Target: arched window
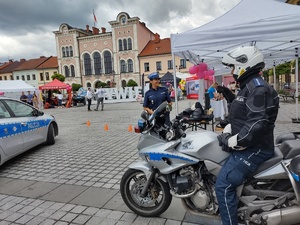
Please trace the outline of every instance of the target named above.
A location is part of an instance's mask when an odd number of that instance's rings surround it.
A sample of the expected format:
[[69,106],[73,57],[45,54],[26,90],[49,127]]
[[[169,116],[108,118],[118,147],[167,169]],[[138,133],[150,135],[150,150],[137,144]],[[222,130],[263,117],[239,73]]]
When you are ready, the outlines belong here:
[[88,82],[87,85],[87,87],[91,87],[91,83]]
[[73,57],[73,50],[72,46],[69,47],[70,53],[70,57]]
[[62,47],[62,57],[66,57],[65,47]]
[[118,41],[119,45],[119,51],[123,51],[123,49],[122,40],[120,40]]
[[111,53],[109,51],[105,51],[104,54],[104,64],[105,74],[111,74],[112,72],[112,60]]
[[83,59],[84,57],[84,65],[85,75],[90,75],[92,74],[91,63],[91,59],[89,54],[87,53],[85,53]]
[[71,70],[71,76],[74,77],[75,77],[75,69],[74,65],[72,65],[70,66]]
[[120,60],[120,68],[122,73],[125,73],[126,71],[126,65],[124,60]]
[[133,72],[133,61],[130,59],[128,59],[127,63],[128,61],[128,72]]
[[125,39],[123,39],[123,42],[124,50],[127,50],[127,40]]
[[95,75],[100,75],[101,73],[101,57],[99,52],[96,52],[93,54],[94,64]]
[[65,76],[68,77],[70,76],[70,72],[68,66],[64,66]]
[[128,50],[132,50],[132,39],[130,38],[128,38]]
[[69,57],[69,47],[66,47],[66,57]]

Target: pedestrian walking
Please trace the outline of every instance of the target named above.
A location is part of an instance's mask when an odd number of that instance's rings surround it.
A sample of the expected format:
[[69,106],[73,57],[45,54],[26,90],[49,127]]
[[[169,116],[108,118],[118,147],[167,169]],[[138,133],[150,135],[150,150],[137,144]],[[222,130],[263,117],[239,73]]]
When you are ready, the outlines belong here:
[[90,108],[92,99],[93,97],[93,93],[90,87],[89,86],[87,92],[86,96],[88,104],[88,111],[92,111]]
[[96,108],[93,110],[98,111],[100,103],[101,103],[101,111],[103,111],[104,107],[104,106],[105,90],[101,87],[98,89],[97,89],[95,93],[97,102]]

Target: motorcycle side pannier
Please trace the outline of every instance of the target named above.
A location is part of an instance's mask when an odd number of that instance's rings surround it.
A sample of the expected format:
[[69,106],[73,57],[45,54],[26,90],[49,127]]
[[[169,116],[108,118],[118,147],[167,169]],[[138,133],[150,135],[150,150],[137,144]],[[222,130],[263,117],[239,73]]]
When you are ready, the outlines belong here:
[[292,159],[290,166],[290,167],[292,174],[293,178],[297,181],[300,182],[300,155],[296,156],[296,157]]

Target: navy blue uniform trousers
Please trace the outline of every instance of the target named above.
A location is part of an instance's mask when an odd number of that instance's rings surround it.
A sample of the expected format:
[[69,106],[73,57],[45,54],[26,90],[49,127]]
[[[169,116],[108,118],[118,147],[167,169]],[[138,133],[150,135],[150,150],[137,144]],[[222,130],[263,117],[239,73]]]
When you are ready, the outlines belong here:
[[216,185],[216,190],[217,198],[219,206],[220,213],[223,225],[238,225],[238,218],[237,214],[238,204],[238,200],[236,192],[236,188],[242,184],[247,176],[256,170],[259,165],[273,156],[274,152],[273,150],[269,150],[256,148],[246,148],[248,149],[238,151],[236,150],[232,151],[228,159],[222,168],[217,178]]

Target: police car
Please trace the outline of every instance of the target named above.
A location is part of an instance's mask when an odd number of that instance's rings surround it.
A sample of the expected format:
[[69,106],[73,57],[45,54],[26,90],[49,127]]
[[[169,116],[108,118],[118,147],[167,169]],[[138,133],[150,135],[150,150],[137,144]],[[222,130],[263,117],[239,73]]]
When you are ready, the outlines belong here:
[[55,138],[58,134],[58,126],[54,117],[49,115],[44,114],[44,112],[38,110],[31,106],[26,103],[6,97],[0,97],[0,165],[19,154],[28,150],[40,144],[45,143],[52,146],[55,142]]

